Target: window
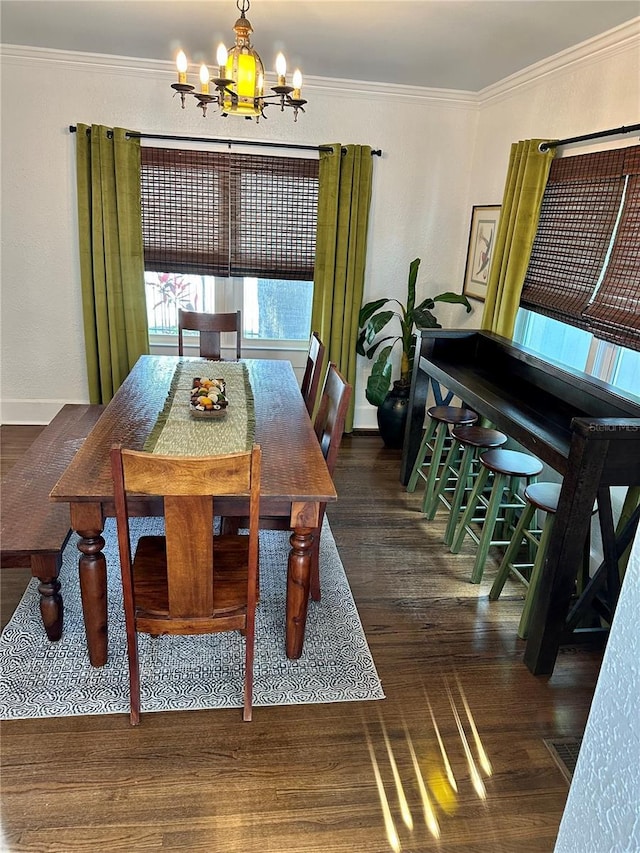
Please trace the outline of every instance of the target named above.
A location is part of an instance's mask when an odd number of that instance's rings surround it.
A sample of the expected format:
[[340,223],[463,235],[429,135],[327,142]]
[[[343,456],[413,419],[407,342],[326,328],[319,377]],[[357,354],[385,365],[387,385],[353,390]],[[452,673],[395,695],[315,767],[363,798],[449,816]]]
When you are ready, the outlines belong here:
[[177,335],[178,308],[202,311],[243,311],[244,342],[271,341],[307,346],[310,333],[317,219],[318,159],[242,155],[226,153],[143,147],[141,177],[142,212],[149,330],[151,335]]
[[617,347],[614,362],[612,366],[610,383],[614,385],[622,390],[640,397],[640,352],[619,347]]
[[244,343],[258,342],[301,342],[306,348],[310,335],[313,292],[313,282],[265,279],[246,277],[238,279],[175,273],[158,273],[147,270],[145,278],[148,324],[150,336],[177,336],[179,309],[209,312],[242,311]]
[[517,317],[514,335],[514,341],[523,345],[544,357],[576,370],[582,371],[616,387],[624,396],[630,394],[640,399],[640,352],[599,340],[589,331],[577,328],[546,316],[520,308]]
[[149,333],[153,335],[178,335],[178,309],[208,312],[216,312],[215,287],[215,277],[174,273],[158,273],[151,271],[145,271],[145,287]]
[[279,340],[304,342],[305,348],[308,344],[311,332],[311,316],[313,296],[313,282],[249,278],[245,278],[243,290],[243,338],[248,339],[267,341]]

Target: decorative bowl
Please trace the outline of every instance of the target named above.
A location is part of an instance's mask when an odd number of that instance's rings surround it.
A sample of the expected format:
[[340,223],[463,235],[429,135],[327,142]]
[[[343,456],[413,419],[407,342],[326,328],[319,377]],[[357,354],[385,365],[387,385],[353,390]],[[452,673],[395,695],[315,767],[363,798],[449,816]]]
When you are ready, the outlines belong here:
[[197,377],[193,379],[190,402],[190,413],[192,417],[203,419],[220,419],[226,415],[228,404],[225,381],[221,378],[211,379],[204,377]]

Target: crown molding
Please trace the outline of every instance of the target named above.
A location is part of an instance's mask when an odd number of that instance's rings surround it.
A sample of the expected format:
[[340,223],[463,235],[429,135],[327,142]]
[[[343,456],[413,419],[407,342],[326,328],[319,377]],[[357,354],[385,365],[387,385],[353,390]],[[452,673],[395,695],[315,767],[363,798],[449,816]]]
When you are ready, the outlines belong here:
[[49,63],[58,65],[71,70],[79,68],[97,70],[107,70],[114,73],[132,74],[147,76],[157,76],[158,71],[167,71],[171,67],[175,76],[175,68],[172,64],[136,58],[61,50],[17,45],[1,44],[0,49],[0,56],[5,60],[11,60],[17,63]]
[[349,80],[345,79],[307,76],[303,86],[322,92],[330,94],[349,95],[360,98],[381,98],[388,102],[391,97],[396,101],[408,102],[437,103],[441,105],[460,106],[469,107],[478,104],[478,97],[476,93],[470,91],[425,87],[377,82]]
[[[477,108],[536,82],[550,74],[564,72],[585,63],[591,64],[620,52],[635,50],[640,54],[640,15],[630,21],[568,49],[560,52],[477,92],[321,77],[305,77],[305,89],[355,98],[382,99],[387,100],[391,97],[406,103],[437,104],[441,106]],[[139,76],[155,77],[159,74],[175,77],[175,67],[173,62],[22,46],[0,44],[0,55],[5,59],[21,62],[34,62],[53,63],[72,69],[80,67]],[[193,65],[191,70],[197,79],[197,68]]]
[[551,74],[570,71],[581,65],[594,64],[618,53],[635,50],[640,60],[640,15],[628,22],[554,55],[481,90],[478,94],[478,102],[480,106],[510,94],[521,88],[534,83]]
[[[4,59],[18,63],[53,63],[71,70],[80,68],[112,73],[133,74],[138,76],[155,77],[161,74],[175,78],[175,66],[173,62],[142,59],[127,57],[2,44],[0,48],[0,54]],[[382,99],[387,100],[391,97],[406,102],[436,103],[443,105],[470,107],[477,103],[477,95],[472,92],[464,91],[331,78],[305,76],[304,89],[360,98]],[[189,70],[197,80],[198,68],[193,64]]]

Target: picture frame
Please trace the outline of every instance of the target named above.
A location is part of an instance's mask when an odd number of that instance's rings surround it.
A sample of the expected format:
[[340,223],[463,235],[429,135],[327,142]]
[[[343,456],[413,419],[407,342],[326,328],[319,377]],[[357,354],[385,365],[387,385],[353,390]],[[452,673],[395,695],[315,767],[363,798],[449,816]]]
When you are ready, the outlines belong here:
[[463,287],[463,295],[484,302],[486,297],[487,285],[491,268],[501,208],[501,205],[473,205],[472,211],[467,254]]

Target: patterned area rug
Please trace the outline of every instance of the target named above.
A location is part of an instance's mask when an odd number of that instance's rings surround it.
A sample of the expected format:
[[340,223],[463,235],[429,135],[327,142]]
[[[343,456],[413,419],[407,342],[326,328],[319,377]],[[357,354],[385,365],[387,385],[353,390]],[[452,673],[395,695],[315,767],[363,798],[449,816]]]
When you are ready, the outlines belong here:
[[[303,654],[298,661],[288,660],[284,651],[286,578],[289,534],[285,531],[260,531],[261,600],[257,609],[254,702],[256,706],[383,699],[384,695],[331,531],[326,520],[321,542],[321,603],[310,601]],[[76,536],[72,537],[64,553],[61,577],[65,603],[63,638],[57,643],[49,643],[41,625],[36,580],[31,581],[19,606],[0,637],[0,719],[120,713],[128,713],[127,663],[119,565],[113,518],[108,520],[105,532],[108,573],[109,631],[109,660],[103,668],[93,668],[88,661],[78,585]],[[153,711],[242,707],[243,640],[238,632],[191,637],[140,638],[142,713]],[[138,535],[161,532],[162,519],[137,519]]]

